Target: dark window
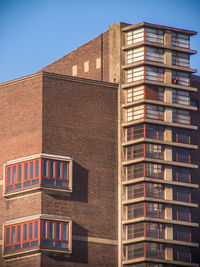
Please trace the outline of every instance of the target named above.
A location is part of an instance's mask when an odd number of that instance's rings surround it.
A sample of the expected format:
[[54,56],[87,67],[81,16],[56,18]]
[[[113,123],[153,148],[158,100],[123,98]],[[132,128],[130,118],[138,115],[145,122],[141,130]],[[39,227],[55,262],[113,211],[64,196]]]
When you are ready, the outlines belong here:
[[56,239],[58,239],[59,241],[60,237],[60,223],[56,223]]
[[52,239],[53,237],[53,222],[49,222],[49,238]]
[[191,229],[187,227],[179,226],[173,226],[173,236],[174,240],[186,241],[190,242],[191,240]]
[[16,181],[16,166],[13,166],[13,183],[17,182]]
[[190,209],[186,207],[178,207],[174,206],[173,209],[173,213],[172,211],[173,216],[173,220],[186,221],[190,221]]
[[190,169],[186,168],[177,167],[173,167],[172,169],[173,177],[173,181],[183,182],[188,183],[190,182]]
[[173,161],[188,163],[190,163],[190,154],[189,150],[180,148],[172,148],[172,157]]
[[147,163],[146,166],[146,176],[149,177],[163,179],[164,177],[164,166],[160,164]]
[[146,216],[149,217],[160,218],[164,218],[164,208],[163,204],[153,203],[146,203]]
[[138,198],[139,197],[143,197],[144,195],[144,184],[142,183],[138,183],[140,184],[129,185],[127,188],[127,198],[130,199]]
[[163,199],[164,197],[164,185],[152,183],[146,183],[146,196],[149,197]]
[[53,178],[54,176],[54,162],[52,161],[50,161],[50,177]]
[[144,243],[135,243],[137,244],[132,244],[127,246],[127,259],[130,259],[142,257],[144,256]]
[[144,136],[144,124],[138,124],[138,125],[131,127],[127,128],[127,141],[133,140],[141,138],[145,137]]
[[33,178],[33,162],[30,162],[30,178]]
[[139,158],[144,156],[144,144],[140,144],[138,145],[130,146],[126,149],[127,153],[127,160],[130,160]]
[[26,181],[28,178],[28,163],[25,163],[25,167],[24,165],[25,169],[25,173],[24,178]]
[[164,157],[164,147],[160,145],[154,144],[147,144],[145,145],[146,147],[146,157],[159,159],[163,159]]
[[165,246],[163,244],[155,243],[148,242],[147,244],[146,251],[146,256],[152,258],[159,258],[164,259],[165,253]]
[[191,202],[191,200],[190,189],[182,187],[178,187],[174,186],[173,189],[173,200],[181,201],[186,202]]
[[156,125],[148,124],[146,126],[146,137],[149,138],[160,140],[163,140],[164,134],[164,128],[165,127]]
[[24,224],[24,229],[23,227],[24,233],[24,241],[28,240],[27,239],[27,224]]
[[172,141],[174,142],[185,143],[190,144],[190,136],[189,131],[186,130],[173,128],[172,131]]
[[32,239],[33,235],[33,223],[29,223],[29,239]]
[[43,160],[43,176],[45,176],[46,178],[47,174],[47,161],[45,160]]
[[35,163],[35,177],[38,177],[39,175],[39,163],[38,159]]
[[173,249],[173,259],[179,261],[187,262],[191,262],[190,252],[190,248],[184,246],[178,247],[180,246],[174,246]]
[[150,223],[146,223],[146,236],[148,237],[159,238],[164,239],[165,233],[165,226],[162,224],[156,223],[152,223],[148,222]]
[[22,171],[21,166],[21,164],[19,164],[18,167],[18,181],[21,181],[22,174],[21,169]]
[[141,164],[137,164],[131,165],[127,167],[127,179],[130,180],[136,178],[143,177],[144,175],[144,165],[143,163]]
[[138,218],[139,217],[143,217],[144,215],[144,203],[138,203],[134,204],[128,205],[127,210],[128,208],[128,219]]
[[12,241],[10,242],[15,243],[15,226],[13,226],[12,229]]

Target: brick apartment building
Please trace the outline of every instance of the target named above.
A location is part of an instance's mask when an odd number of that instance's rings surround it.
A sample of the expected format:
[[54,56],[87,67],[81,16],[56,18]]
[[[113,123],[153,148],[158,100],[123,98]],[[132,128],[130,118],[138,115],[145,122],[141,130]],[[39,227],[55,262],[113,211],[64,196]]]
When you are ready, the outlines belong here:
[[1,255],[0,266],[13,267],[65,266],[76,267],[83,266],[100,267],[157,267],[198,266],[199,257],[198,244],[199,239],[198,224],[199,219],[198,169],[199,159],[197,127],[200,123],[198,117],[198,88],[200,84],[200,77],[191,75],[197,71],[190,68],[190,55],[197,53],[190,46],[190,37],[197,32],[146,23],[134,24],[117,23],[110,26],[109,30],[60,59],[47,66],[37,73],[0,84],[0,91],[0,138],[1,142],[0,165],[0,213],[0,235]]

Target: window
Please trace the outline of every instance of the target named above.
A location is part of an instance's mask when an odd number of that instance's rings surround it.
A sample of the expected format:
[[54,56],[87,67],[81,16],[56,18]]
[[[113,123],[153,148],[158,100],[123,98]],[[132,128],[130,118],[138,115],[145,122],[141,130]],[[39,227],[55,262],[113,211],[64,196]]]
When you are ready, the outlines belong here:
[[138,145],[130,146],[126,148],[127,160],[132,160],[142,157],[144,157],[144,144],[140,144]]
[[132,199],[140,197],[144,197],[144,183],[138,183],[140,184],[136,184],[127,186],[127,199]]
[[163,49],[160,49],[152,47],[146,47],[145,50],[145,59],[147,60],[154,61],[162,63],[164,62],[164,53]]
[[191,221],[191,218],[190,209],[186,207],[178,207],[174,206],[172,210],[173,220],[184,221],[189,221],[187,222]]
[[173,236],[174,240],[177,240],[189,242],[191,241],[191,229],[188,227],[178,226],[174,225],[176,226],[173,226]]
[[127,141],[134,140],[141,138],[145,137],[144,136],[144,124],[140,124],[130,127],[129,126],[126,130],[127,136]]
[[190,135],[189,131],[182,129],[173,128],[172,131],[172,141],[174,142],[183,143],[190,144]]
[[175,161],[179,162],[190,163],[190,155],[189,150],[180,148],[172,148],[172,160]]
[[164,259],[165,255],[165,245],[163,244],[148,242],[147,245],[146,251],[147,257],[153,258],[157,258]]
[[160,164],[147,163],[146,166],[146,176],[149,177],[163,179],[164,177],[164,166]]
[[62,160],[56,160],[45,158],[40,157],[32,159],[33,157],[31,155],[30,160],[23,161],[23,159],[17,163],[16,162],[12,164],[12,160],[5,165],[5,194],[7,194],[31,188],[44,186],[47,187],[55,187],[60,188],[67,189],[71,188],[71,179],[70,181],[71,173],[71,164],[72,166],[71,160],[64,161]]
[[146,183],[146,196],[149,197],[161,199],[164,199],[164,185],[152,183]]
[[128,224],[130,225],[126,226],[127,234],[127,239],[130,239],[142,237],[144,236],[144,223],[137,223],[133,224]]
[[131,165],[127,167],[126,166],[127,175],[127,179],[129,180],[141,177],[144,177],[144,165],[143,163],[141,164],[137,164]]
[[177,33],[173,32],[172,35],[172,45],[175,46],[186,48],[189,48],[190,46],[190,36],[188,35],[183,34],[179,33]]
[[101,67],[101,58],[96,58],[96,69],[100,69]]
[[144,86],[138,86],[140,87],[135,87],[127,90],[127,102],[129,103],[131,102],[140,100],[144,98]]
[[160,145],[154,144],[147,144],[145,145],[146,149],[146,157],[159,159],[163,159],[164,157],[164,147]]
[[146,216],[149,217],[158,218],[162,218],[163,220],[164,216],[164,206],[163,204],[153,203],[148,203],[150,202],[146,203]]
[[185,246],[173,246],[173,259],[178,261],[187,262],[191,262],[191,257],[190,248]]
[[127,64],[133,63],[139,61],[144,60],[144,47],[140,47],[132,50],[129,50],[127,53]]
[[172,109],[172,121],[176,123],[186,124],[190,124],[190,116],[189,111],[176,109]]
[[164,127],[162,126],[150,124],[147,124],[146,127],[146,138],[156,139],[159,140],[163,140],[164,138]]
[[[69,248],[69,222],[63,222],[65,221],[60,222],[52,220],[43,219],[34,219],[30,221],[20,222],[14,225],[6,225],[4,231],[6,232],[5,249],[4,253],[6,254],[11,253],[38,248],[41,246],[43,248],[52,248],[68,250]],[[39,225],[41,225],[41,231],[39,226]],[[40,230],[42,233],[38,234]]]
[[126,247],[127,255],[127,259],[131,259],[135,258],[144,257],[144,243],[137,243],[135,244],[127,245]]
[[173,51],[172,54],[172,64],[175,65],[186,67],[189,67],[190,65],[190,58],[189,54],[185,53],[177,52]]
[[129,220],[135,218],[143,217],[144,215],[144,203],[135,203],[137,204],[132,204],[127,206],[127,219]]
[[173,189],[173,200],[181,201],[186,202],[191,202],[191,193],[190,189],[182,187],[178,187],[174,186]]
[[190,97],[189,92],[185,91],[177,90],[173,89],[172,94],[172,102],[175,103],[183,105],[190,105]]
[[77,65],[73,65],[72,68],[72,76],[77,76]]
[[157,223],[153,223],[149,222],[150,223],[146,223],[146,236],[148,237],[159,238],[164,239],[165,235],[165,228],[164,224]]
[[164,78],[164,70],[160,68],[150,66],[146,66],[145,69],[145,79],[150,80],[163,82]]
[[127,34],[127,45],[130,45],[135,43],[140,42],[144,40],[144,28],[139,28],[141,29],[137,29],[133,31],[129,31]]
[[163,121],[164,119],[164,108],[161,106],[146,104],[145,106],[146,108],[145,117],[150,119],[161,120]]
[[144,67],[139,67],[137,68],[136,68],[128,70],[127,70],[126,74],[127,72],[127,83],[135,82],[140,80],[144,79]]
[[89,72],[89,61],[85,62],[84,63],[84,72]]
[[172,169],[173,181],[181,182],[190,183],[191,179],[190,169],[187,168],[175,167],[173,165]]
[[127,119],[128,123],[130,121],[141,119],[144,118],[144,105],[139,105],[128,109],[127,112]]
[[181,85],[184,86],[190,86],[190,77],[189,73],[185,72],[176,71],[172,71],[172,83],[175,84]]

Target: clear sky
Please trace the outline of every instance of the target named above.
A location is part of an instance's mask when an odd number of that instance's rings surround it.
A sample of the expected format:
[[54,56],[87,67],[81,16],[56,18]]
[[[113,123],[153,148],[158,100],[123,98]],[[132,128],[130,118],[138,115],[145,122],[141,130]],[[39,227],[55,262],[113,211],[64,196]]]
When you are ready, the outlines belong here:
[[[191,38],[191,48],[200,51],[200,0],[0,0],[0,82],[6,81],[27,75],[35,72],[85,43],[108,29],[109,25],[118,22],[124,22],[134,24],[141,22],[146,22],[181,28],[185,29],[198,31],[199,35]],[[198,75],[200,75],[200,55],[195,55],[191,57],[191,67],[198,69]]]

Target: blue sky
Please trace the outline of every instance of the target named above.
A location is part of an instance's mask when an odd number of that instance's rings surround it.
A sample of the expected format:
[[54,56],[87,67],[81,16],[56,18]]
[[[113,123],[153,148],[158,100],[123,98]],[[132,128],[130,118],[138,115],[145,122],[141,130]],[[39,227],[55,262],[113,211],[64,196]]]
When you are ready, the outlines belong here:
[[[200,0],[72,0],[0,0],[0,82],[6,81],[30,74],[35,72],[85,43],[108,29],[109,25],[118,22],[124,22],[132,24],[138,23],[143,21],[158,24],[198,31],[199,35],[191,38],[191,48],[200,51]],[[200,76],[200,55],[195,55],[191,57],[191,67],[197,69]]]

